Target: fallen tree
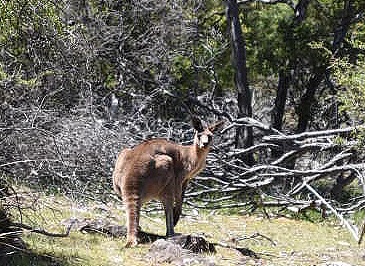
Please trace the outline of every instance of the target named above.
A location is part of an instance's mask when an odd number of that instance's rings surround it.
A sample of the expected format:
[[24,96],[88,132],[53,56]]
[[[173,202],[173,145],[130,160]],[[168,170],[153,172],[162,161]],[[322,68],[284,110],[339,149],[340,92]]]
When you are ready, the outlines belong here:
[[[247,212],[271,207],[298,212],[304,212],[312,208],[326,215],[331,212],[344,221],[352,214],[363,209],[365,205],[364,186],[364,167],[361,141],[355,134],[363,130],[363,126],[329,130],[305,132],[300,134],[285,134],[253,118],[234,119],[226,113],[215,110],[215,114],[227,118],[226,127],[215,142],[212,152],[208,157],[206,170],[189,184],[185,201],[188,205],[199,208],[228,208],[235,207]],[[158,121],[140,113],[130,116],[125,116],[110,126],[92,117],[78,115],[60,118],[50,126],[49,114],[45,111],[39,111],[34,115],[45,121],[29,127],[21,121],[0,129],[3,149],[0,166],[4,179],[16,181],[30,186],[72,195],[83,200],[110,200],[112,193],[110,176],[117,154],[123,147],[130,147],[143,140],[153,137],[164,137],[184,144],[192,139],[193,132],[189,123],[170,121]],[[235,149],[233,141],[236,127],[248,127],[254,128],[255,144],[251,147],[244,149]],[[349,222],[352,233],[361,242],[361,224]],[[250,167],[241,160],[243,154],[253,154],[256,163]],[[353,187],[354,193],[343,197],[347,186]]]
[[[357,241],[361,242],[364,231],[364,224],[356,224],[345,218],[354,212],[362,210],[365,206],[365,182],[364,177],[365,163],[362,162],[361,143],[356,137],[356,132],[363,130],[364,126],[318,131],[306,132],[299,134],[287,135],[251,118],[234,119],[221,133],[227,134],[236,127],[248,126],[262,132],[263,136],[254,146],[246,149],[224,149],[226,142],[220,143],[212,157],[208,157],[208,168],[205,175],[194,181],[195,187],[187,195],[187,200],[190,205],[202,208],[214,208],[239,207],[251,211],[259,208],[277,207],[291,211],[300,212],[310,209],[317,209],[325,215],[332,212],[346,227]],[[245,165],[240,159],[242,154],[255,153],[256,164],[252,166]],[[354,187],[355,193],[344,200],[338,197],[349,183]],[[197,203],[190,199],[201,196],[202,201]],[[273,156],[275,151],[280,151],[280,157]],[[215,196],[203,196],[210,193]]]

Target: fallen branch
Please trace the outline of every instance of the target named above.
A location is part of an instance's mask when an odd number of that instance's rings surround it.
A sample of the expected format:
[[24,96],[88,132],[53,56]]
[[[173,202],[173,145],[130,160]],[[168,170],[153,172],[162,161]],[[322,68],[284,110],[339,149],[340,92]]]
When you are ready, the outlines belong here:
[[365,129],[365,126],[361,125],[361,126],[336,129],[330,130],[317,131],[309,132],[304,132],[299,134],[287,135],[282,134],[265,136],[263,138],[264,141],[271,142],[281,142],[294,141],[298,141],[303,140],[309,138],[314,138],[321,137],[325,136],[338,135],[342,136],[347,135],[355,131],[361,130]]
[[[308,190],[312,192],[315,196],[325,204],[327,208],[329,208],[332,212],[347,228],[358,243],[360,243],[362,238],[362,236],[359,236],[358,231],[359,230],[352,225],[338,212],[324,199],[321,195],[308,184],[306,183],[305,185]],[[362,231],[361,235],[365,234]]]
[[278,245],[277,244],[276,242],[267,236],[264,235],[258,232],[255,232],[255,233],[249,236],[244,237],[237,239],[240,240],[245,240],[252,239],[260,237],[268,241],[274,246]]
[[365,219],[362,225],[362,227],[359,235],[358,244],[359,245],[362,243],[363,237],[365,233]]
[[[333,167],[333,166],[338,164],[342,161],[346,159],[349,160],[353,155],[351,152],[350,154],[347,150],[340,153],[335,156],[327,163],[321,166],[319,169],[324,169]],[[306,177],[305,176],[303,180],[304,182],[299,184],[292,189],[292,190],[288,192],[288,195],[293,196],[300,192],[305,186],[305,183],[309,183],[308,184],[316,180],[322,176],[321,174],[316,174],[311,176]]]
[[[238,176],[241,177],[252,176],[256,175],[260,176],[277,177],[284,177],[295,176],[302,177],[315,175],[317,174],[322,175],[326,175],[333,174],[346,171],[351,171],[356,169],[360,169],[365,170],[365,163],[360,163],[358,164],[351,164],[336,166],[330,168],[324,169],[318,169],[300,170],[290,169],[273,165],[261,165],[254,167],[250,170],[243,173]],[[277,172],[272,172],[261,174],[260,171],[269,171],[268,170]],[[248,180],[241,180],[244,181]]]
[[261,143],[245,149],[236,149],[231,152],[228,152],[227,155],[229,157],[240,156],[256,152],[257,151],[264,149],[276,149],[276,150],[280,148],[280,146],[275,144],[267,143]]
[[271,163],[273,165],[278,165],[287,163],[295,159],[296,159],[305,153],[309,152],[309,151],[313,152],[314,151],[322,151],[336,148],[338,145],[331,143],[309,143],[300,146],[284,154],[278,159]]
[[43,159],[34,159],[20,160],[6,163],[2,164],[0,164],[0,168],[13,165],[18,164],[24,163],[37,162],[37,163],[40,162],[60,162],[60,160],[56,159],[49,159],[45,158]]
[[73,225],[73,223],[70,223],[65,233],[54,233],[48,232],[43,229],[38,229],[34,228],[31,226],[21,223],[15,223],[11,222],[10,225],[11,226],[16,228],[28,230],[34,233],[37,233],[52,237],[68,237],[71,229]]
[[224,133],[229,130],[236,127],[240,127],[244,126],[249,127],[254,127],[260,130],[268,133],[272,133],[277,134],[281,136],[287,136],[278,130],[273,128],[269,125],[263,123],[253,118],[249,117],[244,117],[242,118],[231,120],[232,122],[229,126],[225,127],[221,132],[222,133]]

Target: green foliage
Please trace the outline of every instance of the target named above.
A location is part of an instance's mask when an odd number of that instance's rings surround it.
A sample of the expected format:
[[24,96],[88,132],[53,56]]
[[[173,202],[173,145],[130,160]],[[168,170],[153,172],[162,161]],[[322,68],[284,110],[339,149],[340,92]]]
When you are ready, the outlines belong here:
[[[359,121],[364,121],[365,117],[365,58],[364,53],[352,54],[350,54],[343,57],[337,57],[333,59],[331,67],[336,81],[340,89],[338,91],[338,97],[341,102],[340,111],[347,114],[352,122],[356,124]],[[365,49],[365,42],[363,41],[365,34],[365,23],[360,22],[352,26],[353,28],[351,34],[348,38],[347,43],[353,50],[364,51]],[[352,134],[358,139],[359,143],[358,148],[363,151],[365,140],[365,134],[364,130],[358,130]]]
[[[321,64],[325,61],[321,52],[312,48],[309,44],[314,41],[321,42],[329,48],[331,41],[332,17],[324,17],[322,11],[316,7],[309,5],[306,15],[306,19],[300,23],[294,23],[295,15],[292,9],[287,5],[261,5],[252,4],[245,12],[243,23],[245,26],[245,35],[247,39],[247,45],[248,63],[252,77],[273,75],[277,75],[280,69],[284,69],[298,71],[298,75],[305,75],[304,68],[314,68]],[[298,80],[306,77],[298,76]],[[333,8],[328,4],[330,10]]]
[[[364,69],[365,62],[365,58],[363,55],[359,55],[356,62],[352,62],[348,57],[339,59],[336,59],[333,65],[335,78],[338,84],[343,87],[339,94],[340,99],[342,102],[341,111],[347,112],[352,116],[353,120],[363,120],[365,117],[365,67]],[[358,41],[352,42],[353,46],[360,48],[363,44]]]
[[325,221],[326,219],[319,210],[311,209],[306,209],[308,210],[303,210],[298,213],[294,214],[295,215],[291,214],[291,218],[292,217],[299,220],[312,222],[315,223],[320,223]]
[[[11,0],[0,2],[0,45],[4,48],[1,61],[0,76],[2,80],[15,77],[14,81],[23,87],[38,88],[48,91],[52,88],[67,87],[73,96],[82,93],[82,88],[91,88],[102,98],[112,91],[122,95],[133,93],[149,94],[159,88],[173,88],[183,95],[190,89],[198,94],[214,91],[221,96],[234,88],[234,73],[232,67],[227,23],[222,2],[214,0],[201,2],[191,1],[177,4],[165,2],[144,1],[136,3],[128,1],[96,1],[78,2],[60,1],[56,4],[51,1],[29,0]],[[305,20],[298,24],[294,23],[295,13],[287,4],[266,5],[259,3],[240,5],[240,16],[247,47],[247,62],[249,70],[250,83],[255,86],[256,79],[269,76],[276,77],[280,69],[293,71],[294,95],[300,94],[304,89],[306,82],[315,70],[328,61],[327,55],[318,49],[313,49],[312,43],[321,43],[324,48],[331,49],[332,36],[343,10],[343,1],[327,0],[321,2],[321,7],[314,3],[309,4]],[[57,78],[43,79],[45,72],[50,70],[57,74]],[[355,1],[355,8],[361,8],[361,1]],[[355,44],[361,38],[352,38]],[[359,28],[351,30],[360,32]],[[359,93],[354,92],[354,98]],[[57,96],[63,98],[62,93]]]
[[2,66],[0,63],[0,83],[3,79],[4,80],[8,78],[8,74],[4,71]]
[[15,56],[23,56],[23,60],[25,60],[25,55],[29,53],[27,45],[36,36],[31,36],[42,33],[45,34],[49,34],[49,30],[53,31],[54,34],[63,33],[63,25],[57,8],[52,2],[45,2],[38,0],[32,0],[28,1],[20,0],[11,0],[9,1],[2,1],[0,4],[0,21],[2,22],[0,25],[0,41],[5,47],[14,48],[9,51]]
[[352,200],[362,196],[363,195],[362,186],[357,180],[355,180],[350,184],[343,188],[342,192],[338,199],[339,202],[349,202]]
[[41,255],[24,252],[25,253],[18,253],[13,255],[9,258],[5,259],[6,265],[27,266],[31,265],[40,266],[51,266],[49,265],[58,266],[73,266],[74,262],[70,259],[70,257],[63,258],[59,257],[58,258],[50,256],[45,255]]
[[[173,74],[174,76],[178,81],[181,87],[181,89],[188,89],[189,87],[189,81],[190,81],[193,74],[192,64],[193,66],[193,64],[190,58],[186,56],[179,55],[174,58],[173,63]],[[183,83],[184,84],[186,85],[184,87]]]
[[342,136],[338,136],[334,138],[333,142],[338,145],[342,145],[346,144],[346,139],[341,137]]
[[247,14],[243,22],[245,26],[244,34],[247,39],[247,46],[248,66],[251,70],[253,76],[277,74],[279,69],[278,66],[284,65],[288,57],[290,51],[286,50],[286,46],[287,46],[284,32],[280,32],[282,26],[288,24],[292,18],[292,12],[288,6],[286,5],[260,6],[258,9],[256,5],[252,5],[249,10],[246,11]]
[[361,210],[354,213],[354,218],[355,224],[360,225],[360,226],[364,223],[365,219],[365,210]]
[[223,91],[232,89],[233,85],[233,69],[232,71],[229,43],[229,39],[226,33],[226,19],[223,10],[223,3],[216,1],[207,1],[202,5],[192,6],[188,8],[184,14],[187,19],[191,20],[192,34],[188,41],[188,45],[182,54],[176,55],[172,62],[172,73],[175,80],[174,85],[185,94],[188,90],[192,90],[197,94],[205,93],[215,90],[218,95]]

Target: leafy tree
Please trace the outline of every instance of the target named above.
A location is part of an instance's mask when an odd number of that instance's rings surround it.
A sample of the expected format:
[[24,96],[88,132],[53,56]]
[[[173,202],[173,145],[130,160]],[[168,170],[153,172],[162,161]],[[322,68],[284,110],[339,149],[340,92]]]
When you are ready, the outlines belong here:
[[340,110],[348,114],[352,122],[351,123],[357,124],[364,121],[365,117],[365,70],[364,66],[365,64],[365,44],[361,40],[364,36],[365,31],[364,24],[357,30],[363,29],[355,34],[357,38],[351,42],[353,48],[363,52],[357,56],[355,60],[348,57],[340,59],[334,59],[333,66],[335,81],[340,88],[339,93],[339,98],[341,102]]

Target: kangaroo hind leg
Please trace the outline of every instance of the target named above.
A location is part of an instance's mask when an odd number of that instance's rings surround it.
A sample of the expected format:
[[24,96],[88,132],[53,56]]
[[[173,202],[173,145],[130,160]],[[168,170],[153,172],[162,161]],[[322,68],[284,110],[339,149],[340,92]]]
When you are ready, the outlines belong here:
[[136,196],[129,196],[125,201],[126,208],[127,224],[127,242],[125,247],[133,247],[137,245],[138,243],[137,238],[139,223],[140,214],[141,202],[140,198]]
[[166,221],[166,236],[167,238],[175,235],[174,228],[174,215],[173,200],[172,198],[168,198],[163,202],[165,211]]

